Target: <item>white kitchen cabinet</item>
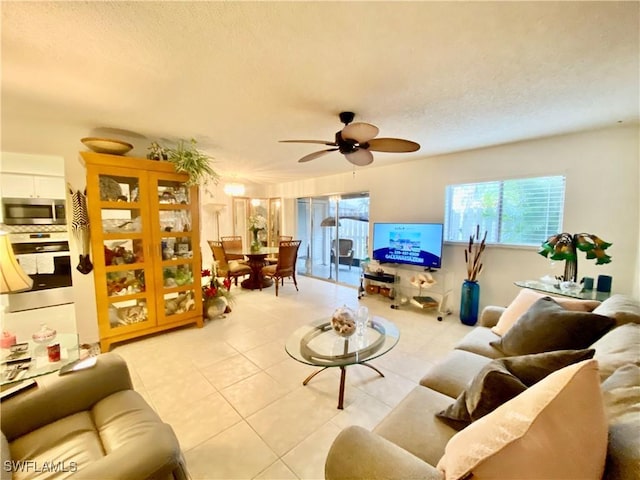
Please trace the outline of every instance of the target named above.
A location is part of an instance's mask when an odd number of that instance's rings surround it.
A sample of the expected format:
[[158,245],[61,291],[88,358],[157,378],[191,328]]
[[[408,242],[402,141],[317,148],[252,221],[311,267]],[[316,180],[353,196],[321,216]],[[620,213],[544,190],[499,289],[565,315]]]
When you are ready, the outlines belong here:
[[2,173],[2,197],[11,198],[45,198],[62,199],[66,198],[65,185],[65,181],[64,177],[17,174],[9,173]]

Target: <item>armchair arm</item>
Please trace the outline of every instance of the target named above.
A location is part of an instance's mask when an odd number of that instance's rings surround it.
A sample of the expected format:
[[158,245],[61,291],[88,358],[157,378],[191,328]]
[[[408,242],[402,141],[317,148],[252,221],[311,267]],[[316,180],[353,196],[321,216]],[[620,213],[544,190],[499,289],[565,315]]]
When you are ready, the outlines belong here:
[[119,355],[112,353],[99,355],[95,367],[60,376],[55,373],[37,378],[38,387],[19,394],[2,402],[1,428],[9,441],[61,418],[90,408],[101,399],[121,390],[132,389],[132,383],[126,363]]
[[478,324],[481,326],[488,327],[492,327],[496,325],[499,319],[502,314],[506,309],[506,307],[494,306],[487,306],[482,310]]
[[444,476],[442,472],[412,454],[389,441],[361,427],[351,426],[342,431],[336,438],[328,454],[325,465],[325,479],[330,480],[382,479],[387,480],[397,479],[402,480],[418,479],[425,480],[443,480]]

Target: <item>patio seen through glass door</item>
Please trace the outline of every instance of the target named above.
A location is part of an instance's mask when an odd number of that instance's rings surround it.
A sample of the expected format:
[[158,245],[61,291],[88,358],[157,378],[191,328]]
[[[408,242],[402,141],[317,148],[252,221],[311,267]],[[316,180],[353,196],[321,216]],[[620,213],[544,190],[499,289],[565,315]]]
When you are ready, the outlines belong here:
[[302,240],[298,256],[297,272],[301,274],[349,285],[360,286],[360,264],[368,255],[369,227],[369,196],[368,191],[337,196],[323,196],[297,199],[297,223],[298,227],[297,238]]

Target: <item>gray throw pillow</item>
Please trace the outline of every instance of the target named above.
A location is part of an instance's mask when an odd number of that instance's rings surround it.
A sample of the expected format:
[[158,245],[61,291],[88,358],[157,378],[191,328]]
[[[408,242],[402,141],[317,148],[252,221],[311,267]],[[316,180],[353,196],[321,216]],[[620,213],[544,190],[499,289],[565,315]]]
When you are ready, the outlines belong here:
[[502,351],[505,355],[523,355],[563,349],[580,349],[587,348],[602,336],[615,325],[615,320],[609,317],[588,312],[570,311],[565,309],[550,297],[543,297],[536,301],[499,340],[493,341],[489,344]]
[[494,360],[485,366],[474,378],[469,385],[448,408],[435,415],[456,430],[461,430],[472,422],[482,417],[555,371],[574,363],[589,359],[593,357],[595,350],[564,350],[520,356],[508,357]]

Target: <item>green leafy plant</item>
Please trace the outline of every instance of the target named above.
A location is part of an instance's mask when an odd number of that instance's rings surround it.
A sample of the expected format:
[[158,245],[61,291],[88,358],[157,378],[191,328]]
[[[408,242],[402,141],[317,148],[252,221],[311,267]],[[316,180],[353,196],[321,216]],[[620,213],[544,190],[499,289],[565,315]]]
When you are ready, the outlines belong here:
[[196,148],[197,141],[192,138],[189,142],[182,139],[179,140],[175,148],[167,149],[168,155],[168,160],[175,165],[176,171],[189,174],[189,179],[185,185],[192,186],[201,184],[206,185],[211,181],[216,185],[219,180],[219,176],[213,169],[210,162],[213,159]]

